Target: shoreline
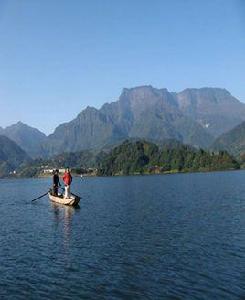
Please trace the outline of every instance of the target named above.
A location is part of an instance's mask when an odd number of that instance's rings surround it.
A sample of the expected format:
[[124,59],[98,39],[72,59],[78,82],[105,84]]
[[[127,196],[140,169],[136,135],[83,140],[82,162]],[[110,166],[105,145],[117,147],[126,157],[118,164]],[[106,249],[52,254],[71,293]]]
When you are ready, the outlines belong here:
[[[75,178],[81,178],[81,180],[84,178],[98,178],[117,177],[121,177],[142,176],[167,175],[186,174],[205,173],[226,172],[237,171],[241,171],[245,170],[245,168],[240,168],[236,169],[232,168],[233,169],[227,169],[207,170],[202,170],[182,171],[178,171],[174,170],[170,171],[155,173],[141,173],[137,172],[132,174],[124,174],[104,175],[83,175],[83,177],[80,177],[82,176],[75,174],[71,175]],[[26,179],[39,179],[52,178],[52,175],[42,175],[40,176],[34,176],[30,177],[20,176],[12,176],[0,177],[0,180],[13,179],[11,180]]]

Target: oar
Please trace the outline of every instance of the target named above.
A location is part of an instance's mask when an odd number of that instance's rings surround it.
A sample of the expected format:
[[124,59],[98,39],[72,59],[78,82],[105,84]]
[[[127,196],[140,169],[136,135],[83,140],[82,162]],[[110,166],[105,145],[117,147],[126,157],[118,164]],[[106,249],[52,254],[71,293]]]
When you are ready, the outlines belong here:
[[49,192],[46,192],[46,193],[30,201],[32,202],[37,200],[47,195]]

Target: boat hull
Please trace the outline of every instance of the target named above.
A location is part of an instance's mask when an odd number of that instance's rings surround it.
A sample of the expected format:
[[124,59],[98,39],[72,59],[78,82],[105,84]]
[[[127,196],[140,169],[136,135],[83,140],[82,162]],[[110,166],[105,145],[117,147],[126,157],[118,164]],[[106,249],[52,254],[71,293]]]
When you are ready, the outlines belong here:
[[80,201],[80,197],[73,195],[69,198],[64,198],[63,195],[59,196],[54,196],[49,193],[48,196],[49,194],[49,199],[54,202],[65,205],[72,206],[76,206],[78,205]]

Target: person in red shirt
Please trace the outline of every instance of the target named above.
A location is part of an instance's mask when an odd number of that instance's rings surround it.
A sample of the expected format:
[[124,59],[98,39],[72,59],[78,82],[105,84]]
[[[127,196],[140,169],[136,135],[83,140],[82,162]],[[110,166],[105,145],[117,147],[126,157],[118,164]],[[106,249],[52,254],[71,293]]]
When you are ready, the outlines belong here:
[[63,179],[65,187],[65,195],[64,197],[66,198],[70,198],[71,194],[70,191],[70,187],[72,180],[72,178],[69,168],[67,168],[64,174]]

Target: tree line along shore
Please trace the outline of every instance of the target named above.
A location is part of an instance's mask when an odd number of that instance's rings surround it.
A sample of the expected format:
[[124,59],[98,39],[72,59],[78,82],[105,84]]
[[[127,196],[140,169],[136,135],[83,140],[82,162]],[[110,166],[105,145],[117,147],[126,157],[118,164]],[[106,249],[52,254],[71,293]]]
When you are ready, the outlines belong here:
[[49,176],[52,174],[52,170],[57,168],[61,170],[68,166],[71,168],[73,175],[92,176],[111,176],[124,175],[147,174],[165,174],[189,172],[204,172],[224,170],[234,170],[242,168],[240,163],[226,151],[211,152],[201,149],[197,149],[191,146],[180,144],[157,145],[147,141],[134,141],[126,140],[121,144],[107,151],[84,151],[72,153],[66,153],[55,156],[49,159],[37,159],[26,163],[17,168],[15,173],[9,174],[10,177],[38,177]]

